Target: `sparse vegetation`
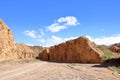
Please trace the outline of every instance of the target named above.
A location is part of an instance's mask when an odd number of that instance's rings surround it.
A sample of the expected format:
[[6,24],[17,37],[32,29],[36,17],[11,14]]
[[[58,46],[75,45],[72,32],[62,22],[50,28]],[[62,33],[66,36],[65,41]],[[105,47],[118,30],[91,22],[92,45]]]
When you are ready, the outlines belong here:
[[104,55],[102,56],[102,60],[105,61],[111,58],[114,54],[108,49],[107,48],[107,47],[103,45],[98,45],[100,46],[96,46],[102,51],[103,51]]
[[108,50],[104,50],[104,55],[102,57],[103,62],[104,61],[110,59],[111,57],[112,55],[113,57],[113,53],[112,52]]
[[114,67],[110,67],[115,70],[120,74],[120,66],[118,67],[112,66]]
[[102,58],[102,60],[105,62],[103,64],[108,67],[108,68],[116,71],[120,74],[120,66],[119,61],[120,63],[120,59],[118,58],[119,54],[111,52],[107,47],[103,45],[98,45],[100,46],[96,46],[101,50],[102,50],[104,54]]

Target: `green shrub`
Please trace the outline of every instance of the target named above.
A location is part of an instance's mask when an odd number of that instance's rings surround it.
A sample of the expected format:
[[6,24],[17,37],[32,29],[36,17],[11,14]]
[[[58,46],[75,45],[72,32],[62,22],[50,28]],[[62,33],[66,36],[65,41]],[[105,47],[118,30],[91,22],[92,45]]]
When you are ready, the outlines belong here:
[[[118,57],[118,54],[112,52],[106,46],[102,45],[97,46],[101,51],[103,51],[104,55],[102,56],[102,59],[105,62],[104,65],[108,65],[107,67],[110,69],[117,71],[120,74],[120,66],[119,66],[119,59],[116,58]],[[111,59],[116,59],[117,61],[115,61]],[[113,56],[114,58],[112,58]],[[118,61],[118,62],[117,62]],[[116,66],[117,65],[117,66]]]
[[105,61],[109,59],[113,56],[113,53],[108,49],[107,48],[107,47],[103,45],[98,45],[100,46],[96,46],[105,54],[102,56],[102,60]]

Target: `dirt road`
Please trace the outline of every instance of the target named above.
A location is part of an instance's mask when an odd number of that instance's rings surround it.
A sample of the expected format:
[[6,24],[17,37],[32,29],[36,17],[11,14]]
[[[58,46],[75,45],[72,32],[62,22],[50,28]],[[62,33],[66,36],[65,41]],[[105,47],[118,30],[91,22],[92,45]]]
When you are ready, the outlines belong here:
[[10,65],[0,66],[0,80],[120,80],[120,76],[118,74],[111,71],[106,68],[94,67],[92,66],[97,65],[99,64],[75,64],[77,63],[73,64],[59,63],[44,62],[42,61],[35,61],[37,62],[23,63],[25,64]]

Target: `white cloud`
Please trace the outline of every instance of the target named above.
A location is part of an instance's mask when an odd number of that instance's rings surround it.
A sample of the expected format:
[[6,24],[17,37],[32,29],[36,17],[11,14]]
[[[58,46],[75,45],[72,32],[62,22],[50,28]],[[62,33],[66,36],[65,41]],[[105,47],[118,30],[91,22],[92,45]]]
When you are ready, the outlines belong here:
[[45,42],[44,38],[41,38],[37,39],[38,42],[45,43]]
[[45,42],[44,37],[45,34],[44,33],[42,29],[39,29],[39,32],[38,32],[34,30],[28,30],[24,31],[24,33],[25,35],[35,39],[39,42],[44,43]]
[[45,43],[44,36],[45,35],[42,29],[39,29],[39,34],[37,36],[37,41],[43,43]]
[[63,25],[59,25],[58,23],[55,23],[47,27],[47,29],[54,33],[54,32],[58,32],[63,29],[67,28],[67,27]]
[[64,23],[64,25],[71,26],[75,26],[79,24],[77,18],[73,16],[68,16],[66,17],[62,17],[57,20],[58,23]]
[[27,36],[31,37],[32,38],[36,38],[35,32],[36,33],[34,30],[27,30],[23,32],[25,33],[24,34]]
[[78,38],[79,37],[70,37],[68,38],[63,39],[66,41]]
[[46,40],[46,46],[52,46],[60,43],[63,42],[62,38],[58,37],[53,35],[50,39]]
[[59,32],[60,30],[68,28],[70,26],[75,26],[79,24],[79,23],[76,17],[72,16],[66,16],[68,17],[63,17],[59,18],[56,22],[55,20],[55,23],[51,24],[51,25],[46,27],[47,29],[48,30],[54,33],[55,32]]
[[39,29],[39,31],[42,37],[45,35],[42,29]]
[[85,36],[87,37],[92,41],[99,45],[105,44],[103,45],[109,45],[113,44],[118,43],[120,42],[120,34],[116,34],[118,35],[114,35],[107,37],[95,38],[93,38],[89,36]]
[[64,38],[58,37],[54,35],[50,38],[51,39],[46,40],[46,46],[51,46],[59,44],[68,40],[69,40],[77,38],[78,37],[74,37]]
[[[116,34],[118,35],[114,35],[106,37],[94,38],[90,36],[85,36],[88,38],[93,42],[94,42],[99,45],[103,45],[102,44],[106,45],[110,45],[115,43],[119,43],[120,41],[120,34]],[[51,46],[62,43],[63,42],[73,39],[79,38],[76,36],[77,37],[72,37],[64,38],[58,37],[54,35],[50,38],[51,39],[46,40],[46,44],[47,46]]]

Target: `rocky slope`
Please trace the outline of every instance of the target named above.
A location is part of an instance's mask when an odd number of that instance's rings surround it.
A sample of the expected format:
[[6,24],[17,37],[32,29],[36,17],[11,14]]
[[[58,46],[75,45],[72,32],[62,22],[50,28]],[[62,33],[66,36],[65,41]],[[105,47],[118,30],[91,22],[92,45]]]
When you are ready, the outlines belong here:
[[9,60],[9,59],[24,58],[35,58],[38,54],[39,51],[40,53],[43,48],[41,47],[28,46],[23,44],[15,44],[14,41],[14,36],[12,32],[2,20],[0,18],[0,61]]
[[116,43],[116,44],[111,45],[108,47],[110,51],[111,50],[113,52],[120,53],[120,43]]
[[40,46],[28,46],[30,49],[34,51],[34,53],[38,55],[40,53],[44,50],[44,47]]
[[60,45],[53,46],[44,50],[39,54],[39,58],[43,60],[57,62],[76,62],[80,63],[78,62],[87,63],[97,63],[101,62],[101,58],[103,54],[103,52],[98,49],[95,45],[96,44],[94,44],[87,39],[88,38],[83,37],[79,37],[79,38],[72,40],[68,41],[64,43],[58,44]]
[[27,45],[23,44],[16,44],[18,54],[17,52],[17,54],[19,58],[35,58],[35,54],[33,50],[28,47]]
[[18,53],[18,56],[21,58],[36,58],[40,52],[44,49],[42,46],[30,46],[23,44],[16,44],[17,49]]

